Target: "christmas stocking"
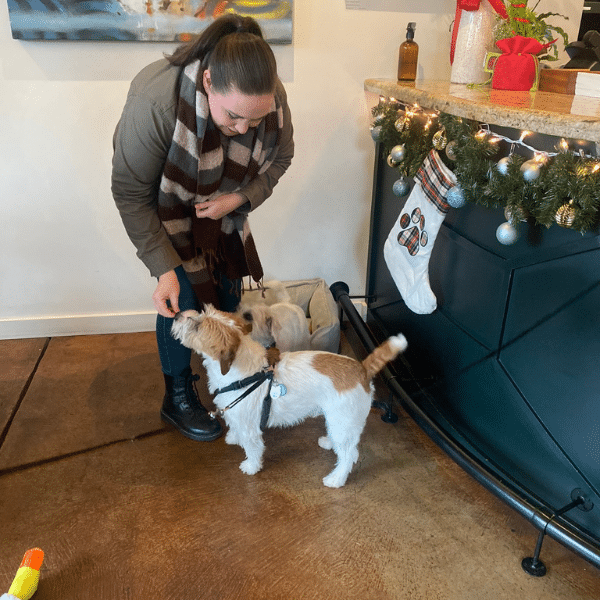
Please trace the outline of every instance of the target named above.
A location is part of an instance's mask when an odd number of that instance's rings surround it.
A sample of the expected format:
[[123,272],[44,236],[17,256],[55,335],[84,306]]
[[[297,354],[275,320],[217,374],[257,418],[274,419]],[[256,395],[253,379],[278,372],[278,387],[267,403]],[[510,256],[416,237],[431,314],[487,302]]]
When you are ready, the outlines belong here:
[[449,209],[445,199],[448,192],[456,183],[456,177],[442,162],[436,151],[432,149],[415,177],[415,185],[398,219],[392,229],[384,245],[384,258],[396,285],[409,309],[418,314],[428,314],[436,310],[437,300],[430,288],[428,270],[430,255],[440,227]]

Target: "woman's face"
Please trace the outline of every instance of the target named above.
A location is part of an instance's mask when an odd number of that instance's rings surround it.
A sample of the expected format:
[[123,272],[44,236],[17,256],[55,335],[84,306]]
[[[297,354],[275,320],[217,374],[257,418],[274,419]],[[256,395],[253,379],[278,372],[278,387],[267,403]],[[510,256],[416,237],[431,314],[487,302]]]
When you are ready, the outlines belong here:
[[245,95],[234,89],[224,94],[216,93],[212,88],[210,80],[210,70],[205,70],[203,76],[203,85],[208,96],[209,108],[214,123],[225,136],[233,136],[246,133],[248,129],[259,125],[262,120],[270,111],[274,99],[273,94],[261,95]]

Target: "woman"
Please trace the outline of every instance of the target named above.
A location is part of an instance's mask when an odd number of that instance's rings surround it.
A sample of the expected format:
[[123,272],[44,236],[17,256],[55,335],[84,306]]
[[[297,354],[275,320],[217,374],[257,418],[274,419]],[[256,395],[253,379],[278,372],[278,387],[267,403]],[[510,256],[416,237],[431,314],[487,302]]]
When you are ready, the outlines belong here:
[[278,78],[274,55],[255,20],[229,14],[214,21],[198,38],[176,50],[174,54],[143,69],[132,82],[126,104],[115,133],[112,181],[112,192],[128,234],[137,249],[137,255],[159,281],[152,298],[158,313],[156,330],[159,353],[166,389],[160,416],[190,439],[208,441],[221,435],[221,423],[211,418],[198,399],[193,382],[199,378],[190,369],[191,352],[170,336],[173,314],[188,309],[200,310],[203,303],[211,303],[222,310],[235,311],[241,295],[241,278],[249,274],[257,283],[264,275],[245,216],[270,196],[275,185],[291,163],[294,149],[292,124],[286,94]]

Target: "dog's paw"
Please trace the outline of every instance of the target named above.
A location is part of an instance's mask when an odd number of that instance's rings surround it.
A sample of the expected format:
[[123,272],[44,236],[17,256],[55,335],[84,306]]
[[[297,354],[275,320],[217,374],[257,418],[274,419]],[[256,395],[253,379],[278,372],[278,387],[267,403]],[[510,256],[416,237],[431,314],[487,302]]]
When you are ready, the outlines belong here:
[[231,445],[236,445],[238,444],[238,440],[236,435],[230,430],[226,433],[225,439],[225,443]]
[[328,487],[333,488],[338,488],[344,486],[347,476],[340,477],[335,471],[323,478],[323,484]]
[[240,464],[240,470],[244,473],[250,475],[255,474],[261,470],[261,464],[247,459]]
[[331,450],[333,447],[332,443],[329,437],[327,436],[323,436],[318,438],[318,445],[322,448],[327,450]]

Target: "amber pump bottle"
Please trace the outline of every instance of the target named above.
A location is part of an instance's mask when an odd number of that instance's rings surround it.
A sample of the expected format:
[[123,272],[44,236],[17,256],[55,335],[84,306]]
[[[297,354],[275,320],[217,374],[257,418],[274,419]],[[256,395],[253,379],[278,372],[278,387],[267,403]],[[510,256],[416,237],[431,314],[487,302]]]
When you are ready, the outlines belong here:
[[401,44],[399,48],[398,75],[398,81],[414,81],[416,78],[418,58],[418,45],[414,40],[414,36],[416,25],[417,24],[412,22],[408,24],[406,36],[406,41]]

